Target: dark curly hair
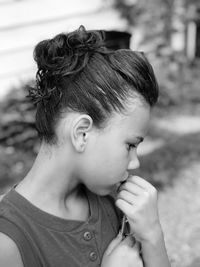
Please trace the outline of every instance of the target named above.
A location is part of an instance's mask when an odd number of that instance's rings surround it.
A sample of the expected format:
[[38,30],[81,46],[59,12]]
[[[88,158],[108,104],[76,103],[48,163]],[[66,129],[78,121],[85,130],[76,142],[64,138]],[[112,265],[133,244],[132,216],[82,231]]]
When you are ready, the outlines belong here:
[[38,66],[38,70],[36,76],[36,87],[29,89],[29,95],[37,106],[36,117],[36,127],[40,138],[48,143],[56,143],[55,125],[63,111],[71,110],[90,115],[93,120],[95,126],[100,128],[111,115],[113,111],[121,111],[125,110],[126,103],[130,96],[136,94],[151,106],[156,103],[158,96],[158,85],[152,68],[145,55],[141,52],[135,52],[128,49],[124,49],[113,51],[107,49],[104,42],[104,31],[86,31],[84,27],[80,26],[78,30],[66,34],[64,33],[59,34],[52,39],[42,41],[35,47],[34,54],[34,58]]

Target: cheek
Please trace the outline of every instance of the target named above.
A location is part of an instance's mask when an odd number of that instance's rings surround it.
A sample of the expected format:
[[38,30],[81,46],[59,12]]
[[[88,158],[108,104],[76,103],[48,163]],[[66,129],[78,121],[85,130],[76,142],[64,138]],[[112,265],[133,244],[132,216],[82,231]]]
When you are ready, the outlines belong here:
[[99,142],[94,145],[92,151],[94,153],[90,153],[90,163],[93,167],[93,170],[97,170],[98,173],[104,175],[109,176],[113,175],[117,176],[124,172],[126,170],[128,163],[128,155],[125,144],[120,144],[119,140],[113,136],[114,139],[110,138],[109,137],[109,142],[104,140],[98,139]]
[[103,160],[102,168],[101,171],[108,177],[113,180],[117,179],[115,180],[121,179],[121,176],[123,176],[125,171],[126,171],[128,165],[128,161],[127,160],[126,155],[124,155],[118,151],[117,150],[115,154],[108,152],[107,154]]
[[120,150],[113,147],[112,147],[106,146],[108,147],[102,148],[101,149],[99,156],[100,156],[102,161],[104,162],[105,166],[115,165],[116,164],[120,163],[120,162],[123,158],[122,152]]

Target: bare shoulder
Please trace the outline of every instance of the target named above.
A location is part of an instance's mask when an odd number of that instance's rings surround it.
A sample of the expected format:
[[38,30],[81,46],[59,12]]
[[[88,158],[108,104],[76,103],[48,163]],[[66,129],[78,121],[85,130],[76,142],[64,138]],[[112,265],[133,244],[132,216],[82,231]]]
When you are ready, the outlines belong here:
[[13,267],[24,267],[21,257],[20,253],[17,246],[13,240],[11,238],[4,234],[0,232],[0,257],[1,267],[8,267],[6,266]]

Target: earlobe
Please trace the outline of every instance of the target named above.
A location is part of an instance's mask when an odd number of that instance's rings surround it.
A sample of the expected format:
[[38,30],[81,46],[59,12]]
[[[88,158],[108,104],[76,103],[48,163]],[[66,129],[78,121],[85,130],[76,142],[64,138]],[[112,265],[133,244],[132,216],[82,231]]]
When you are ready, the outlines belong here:
[[71,132],[71,140],[74,147],[76,151],[80,153],[84,151],[87,145],[89,134],[92,128],[93,124],[92,118],[88,115],[85,114],[78,116],[74,121],[72,125]]

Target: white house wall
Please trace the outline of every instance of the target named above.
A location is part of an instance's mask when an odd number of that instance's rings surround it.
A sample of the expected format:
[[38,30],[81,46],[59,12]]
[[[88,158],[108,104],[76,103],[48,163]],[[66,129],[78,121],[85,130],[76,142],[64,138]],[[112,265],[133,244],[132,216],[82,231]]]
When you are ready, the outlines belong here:
[[0,97],[6,94],[9,89],[20,84],[21,82],[34,77],[36,68],[32,55],[34,47],[38,42],[46,38],[52,38],[56,33],[65,32],[76,29],[82,24],[88,29],[125,30],[127,26],[125,20],[121,18],[117,11],[112,8],[109,1],[102,0],[86,0],[88,1],[75,0],[71,1],[67,0],[32,0],[10,1],[4,1],[0,0]]

